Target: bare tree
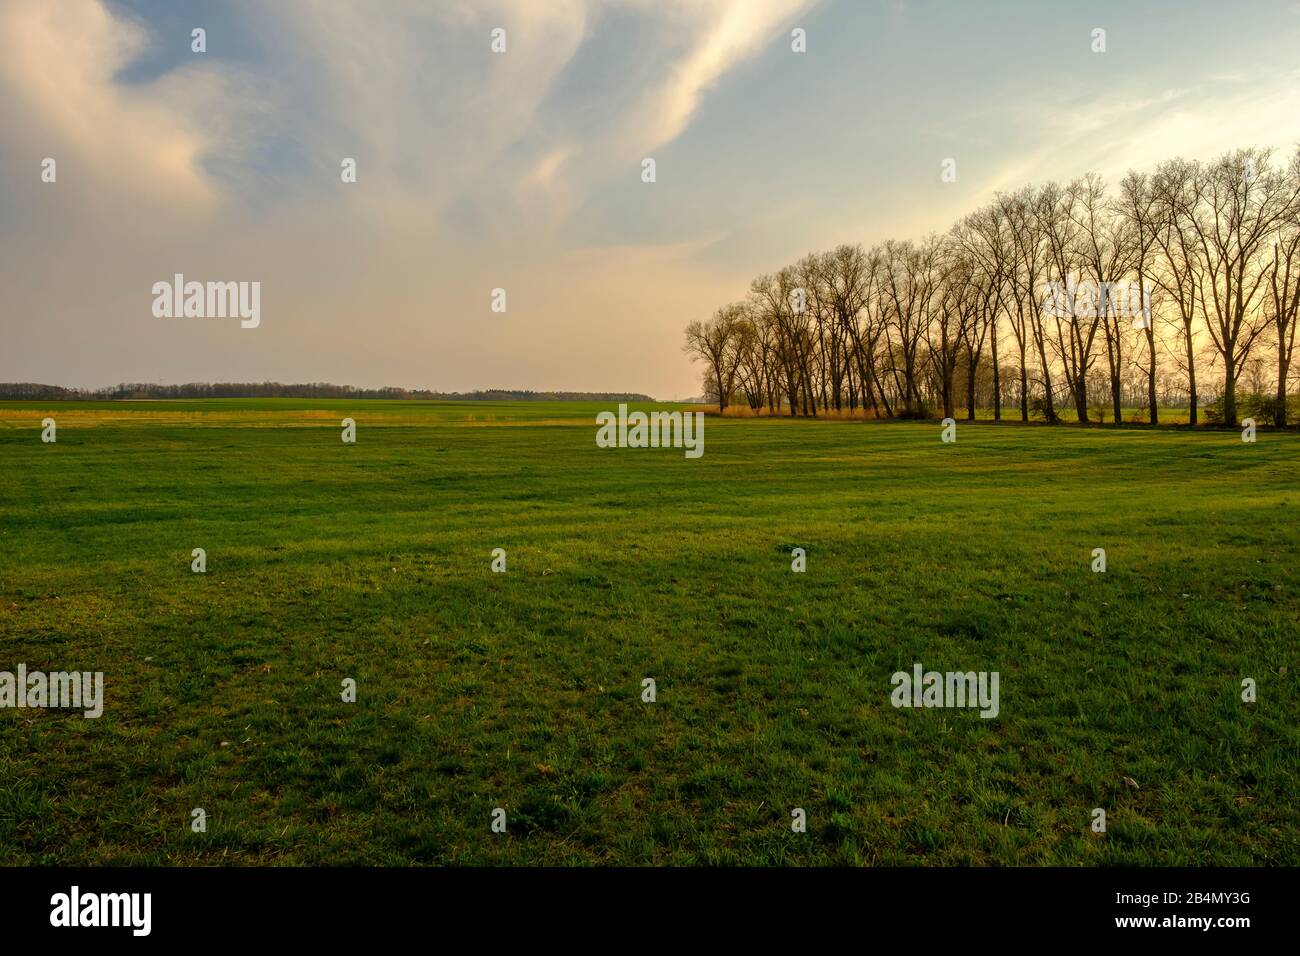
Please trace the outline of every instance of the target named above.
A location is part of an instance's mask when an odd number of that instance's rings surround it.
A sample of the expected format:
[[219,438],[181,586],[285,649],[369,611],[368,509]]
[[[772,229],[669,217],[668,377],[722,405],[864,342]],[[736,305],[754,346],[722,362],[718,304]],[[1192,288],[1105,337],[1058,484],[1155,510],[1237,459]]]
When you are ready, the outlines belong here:
[[1196,320],[1205,298],[1205,281],[1200,259],[1196,253],[1195,234],[1191,222],[1197,212],[1201,171],[1198,164],[1175,158],[1159,166],[1152,180],[1157,245],[1160,257],[1153,275],[1155,282],[1177,309],[1176,321],[1182,338],[1184,367],[1188,381],[1189,419],[1191,425],[1198,424],[1199,398],[1196,369]]
[[[1000,422],[1002,401],[999,354],[1000,319],[1013,293],[1014,247],[1011,234],[1011,225],[998,201],[968,216],[956,237],[977,264],[980,272],[987,280],[983,334],[987,334],[991,347],[994,420]],[[971,382],[968,399],[973,403],[975,370],[982,347],[982,337],[980,347],[973,352],[971,364]],[[1024,359],[1022,347],[1021,364],[1023,374]],[[1027,420],[1027,404],[1023,414]]]
[[1223,419],[1230,426],[1238,425],[1236,387],[1239,370],[1267,326],[1261,311],[1254,306],[1265,283],[1264,250],[1271,252],[1270,237],[1297,201],[1296,184],[1270,165],[1270,150],[1249,148],[1224,155],[1196,178],[1195,198],[1199,200],[1188,216],[1201,269],[1205,277],[1205,323],[1211,341],[1224,365]]
[[[1151,174],[1129,172],[1111,197],[1099,175],[1086,174],[1064,187],[1051,183],[1003,195],[962,219],[948,234],[915,242],[890,240],[871,249],[845,244],[754,279],[746,299],[687,329],[687,351],[707,362],[708,391],[717,393],[720,411],[738,394],[756,411],[816,416],[820,409],[915,417],[936,403],[951,417],[957,402],[954,382],[964,369],[966,417],[973,419],[988,395],[997,420],[1004,400],[1017,391],[1022,421],[1038,406],[1052,423],[1067,392],[1053,387],[1064,380],[1080,422],[1108,418],[1120,424],[1125,405],[1145,405],[1150,422],[1158,425],[1161,405],[1186,401],[1194,425],[1201,405],[1198,362],[1212,347],[1224,367],[1223,418],[1236,424],[1238,383],[1260,390],[1269,347],[1276,344],[1276,423],[1286,423],[1287,391],[1300,314],[1300,151],[1286,171],[1271,166],[1267,150],[1237,150],[1208,165],[1171,159]],[[1003,368],[1003,322],[1011,328],[1018,360]],[[1017,383],[1004,393],[1004,377]],[[985,350],[991,356],[991,388]]]
[[1086,180],[1077,180],[1064,188],[1050,182],[1040,191],[1035,208],[1038,221],[1044,235],[1051,289],[1044,291],[1042,300],[1044,308],[1054,319],[1056,352],[1064,367],[1079,422],[1089,422],[1088,400],[1088,375],[1094,360],[1093,350],[1100,321],[1095,309],[1079,314],[1078,283],[1084,265],[1078,207],[1091,186]]
[[[1298,307],[1300,303],[1300,203],[1293,203],[1292,209],[1283,217],[1273,244],[1273,258],[1268,270],[1268,312],[1274,326],[1277,342],[1277,370],[1274,418],[1276,426],[1285,427],[1288,423],[1287,405],[1288,399],[1287,385],[1290,366],[1294,355]],[[1293,181],[1291,189],[1300,195],[1300,185],[1293,182],[1300,178],[1300,149],[1292,159],[1288,174]]]
[[1047,413],[1049,421],[1055,420],[1050,376],[1041,334],[1035,331],[1040,325],[1038,286],[1043,267],[1043,240],[1034,212],[1035,193],[1028,187],[1013,194],[999,194],[996,205],[1007,225],[1012,255],[1009,271],[1011,304],[1008,315],[1019,353],[1020,404],[1022,421],[1029,422],[1029,398],[1027,353],[1032,341],[1039,349],[1045,384]]
[[1153,425],[1158,424],[1157,368],[1158,364],[1156,345],[1157,339],[1151,297],[1152,282],[1151,277],[1159,228],[1158,201],[1149,176],[1130,171],[1121,182],[1119,198],[1116,203],[1116,213],[1126,221],[1129,227],[1128,238],[1133,271],[1135,272],[1141,317],[1138,327],[1142,332],[1147,348],[1147,363],[1145,368],[1149,422]]
[[955,417],[954,381],[962,347],[966,344],[968,334],[978,308],[979,290],[975,282],[973,261],[955,248],[936,249],[936,272],[935,307],[927,324],[927,360],[937,383],[945,418]]
[[1122,382],[1125,370],[1123,320],[1116,291],[1129,272],[1132,247],[1129,224],[1124,217],[1115,215],[1114,207],[1107,198],[1101,177],[1091,173],[1073,184],[1078,200],[1073,204],[1072,213],[1078,228],[1079,260],[1083,276],[1087,278],[1088,305],[1079,316],[1101,326],[1105,343],[1113,423],[1122,424]]
[[[926,339],[934,307],[938,262],[941,242],[937,236],[931,236],[919,246],[910,242],[885,242],[884,284],[892,307],[892,323],[897,334],[897,346],[891,339],[888,324],[885,333],[892,371],[900,398],[909,417],[920,414],[925,404],[918,385],[921,362],[920,346]],[[902,380],[897,379],[901,370]]]
[[879,308],[879,292],[878,281],[882,266],[882,258],[879,249],[866,253],[861,246],[842,245],[819,259],[821,281],[825,285],[836,323],[846,338],[847,353],[844,374],[851,379],[856,365],[858,382],[862,392],[862,405],[878,410],[876,396],[879,392],[886,406],[886,414],[893,414],[879,384],[876,366],[876,352],[884,324]]
[[739,323],[745,316],[745,306],[741,304],[732,304],[719,309],[709,321],[693,321],[687,326],[685,351],[706,362],[707,372],[716,387],[720,413],[725,412],[729,397],[734,387],[736,373],[741,360],[741,351],[737,348]]

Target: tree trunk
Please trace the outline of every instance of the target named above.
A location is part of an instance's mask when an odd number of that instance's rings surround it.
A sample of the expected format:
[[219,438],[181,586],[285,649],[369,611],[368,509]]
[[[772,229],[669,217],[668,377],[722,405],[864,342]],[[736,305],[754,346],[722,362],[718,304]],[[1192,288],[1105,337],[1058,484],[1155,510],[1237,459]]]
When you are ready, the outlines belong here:
[[1238,424],[1235,390],[1236,382],[1236,358],[1233,347],[1229,345],[1224,354],[1225,377],[1223,401],[1223,411],[1225,424],[1235,428]]
[[1049,423],[1056,423],[1057,419],[1055,410],[1054,399],[1050,370],[1046,355],[1045,346],[1042,335],[1036,335],[1042,369],[1045,393],[1045,400],[1046,418]]
[[1154,329],[1148,316],[1148,324],[1146,331],[1149,355],[1148,386],[1149,420],[1151,425],[1158,425],[1158,406],[1156,364],[1156,349]]
[[1279,329],[1279,347],[1277,385],[1277,398],[1274,418],[1276,424],[1279,428],[1287,426],[1287,385],[1288,371],[1287,352],[1282,341],[1282,334]]
[[1029,423],[1028,385],[1026,361],[1027,357],[1025,345],[1021,344],[1020,349],[1020,406],[1022,422]]
[[997,323],[995,319],[992,329],[992,339],[991,343],[993,371],[994,422],[1001,422],[1001,407],[1000,374],[997,340]]
[[976,415],[976,374],[977,368],[974,353],[970,353],[968,360],[967,414],[967,421],[975,421]]

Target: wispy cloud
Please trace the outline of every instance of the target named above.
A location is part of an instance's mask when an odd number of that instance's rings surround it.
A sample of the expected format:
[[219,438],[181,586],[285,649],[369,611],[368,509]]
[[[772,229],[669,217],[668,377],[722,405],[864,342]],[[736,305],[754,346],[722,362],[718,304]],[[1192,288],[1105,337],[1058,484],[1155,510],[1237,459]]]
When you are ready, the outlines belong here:
[[247,116],[257,109],[257,97],[232,74],[194,63],[141,86],[118,83],[116,75],[142,53],[152,40],[146,25],[114,14],[101,3],[76,0],[51,0],[41,3],[8,3],[0,6],[0,87],[8,100],[6,136],[20,139],[28,147],[64,161],[64,182],[89,194],[91,183],[100,209],[169,210],[185,214],[213,207],[220,189],[203,169],[203,159],[230,156],[234,138],[227,136],[239,115]]
[[1216,77],[1189,87],[1149,93],[1136,89],[1129,95],[1113,95],[1064,109],[1058,99],[1027,96],[1017,105],[1021,126],[1007,133],[1018,141],[1035,144],[1029,150],[1017,150],[982,184],[989,194],[1052,178],[1067,179],[1094,170],[1114,182],[1130,169],[1147,170],[1176,155],[1206,160],[1243,145],[1258,145],[1290,153],[1300,141],[1300,72],[1268,75],[1245,89]]
[[[681,395],[699,390],[679,351],[681,326],[742,293],[748,277],[823,245],[939,230],[997,190],[1097,170],[1112,179],[1172,155],[1209,156],[1241,144],[1287,147],[1300,138],[1300,76],[1287,58],[1298,24],[1291,15],[1242,19],[1228,43],[1209,0],[1190,0],[1179,8],[1186,46],[1138,43],[1160,18],[1117,0],[1095,0],[1115,38],[1113,59],[1083,59],[1089,26],[1042,20],[1024,0],[992,0],[998,19],[962,6],[823,0],[386,0],[381,6],[344,0],[231,0],[203,55],[191,54],[172,0],[0,0],[0,285],[6,290],[0,377],[101,385],[124,379],[298,378],[462,388],[484,385],[626,389]],[[211,323],[161,323],[149,314],[149,285],[175,271],[264,282],[263,325],[235,338]],[[494,286],[509,287],[510,313],[494,319],[486,308]],[[43,189],[38,177],[41,157],[59,160],[59,184]],[[650,154],[661,160],[658,184],[639,182],[640,161]],[[956,155],[960,182],[941,187],[938,162]],[[790,52],[790,29],[809,29],[809,53]],[[490,53],[491,28],[507,29],[508,53]],[[339,182],[342,158],[357,159],[358,183]]]

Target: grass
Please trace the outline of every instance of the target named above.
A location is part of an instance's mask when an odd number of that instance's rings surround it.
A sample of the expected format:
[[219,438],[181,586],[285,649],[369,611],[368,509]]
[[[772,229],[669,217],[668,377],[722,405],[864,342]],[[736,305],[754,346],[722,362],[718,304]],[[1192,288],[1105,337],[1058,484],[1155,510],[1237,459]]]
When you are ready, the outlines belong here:
[[[959,425],[957,444],[942,445],[937,424],[708,419],[706,453],[595,447],[595,405],[217,400],[211,401],[0,405],[0,670],[104,670],[107,702],[98,721],[61,711],[0,710],[0,864],[1300,864],[1296,663],[1300,436],[1262,432],[1253,446],[1231,433]],[[893,709],[890,675],[919,661],[926,669],[1000,672],[1001,711]],[[41,444],[39,420],[57,418],[58,444]],[[340,442],[340,418],[358,421],[357,445]],[[808,833],[791,833],[791,808],[807,809]],[[792,547],[807,549],[807,573],[790,573]],[[492,808],[507,809],[508,833],[490,832]],[[1107,809],[1108,832],[1090,832],[1092,808]],[[189,571],[194,547],[207,549],[207,574]],[[1090,572],[1094,547],[1107,549],[1107,573]],[[1240,701],[1244,677],[1258,682],[1258,703]],[[343,678],[357,680],[358,702],[340,700]],[[496,547],[508,551],[505,575],[488,567]],[[194,807],[207,811],[207,833],[190,831]],[[657,702],[641,703],[644,677],[657,681]]]

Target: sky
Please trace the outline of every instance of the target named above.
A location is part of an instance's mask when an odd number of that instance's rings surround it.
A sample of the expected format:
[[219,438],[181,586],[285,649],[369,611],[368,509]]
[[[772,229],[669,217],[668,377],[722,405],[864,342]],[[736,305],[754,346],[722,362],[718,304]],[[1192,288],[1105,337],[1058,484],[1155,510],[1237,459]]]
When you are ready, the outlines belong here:
[[[0,379],[97,388],[122,382],[280,381],[459,390],[502,388],[643,392],[664,400],[701,394],[700,371],[682,351],[684,326],[743,296],[750,280],[818,249],[940,232],[1001,190],[1098,171],[1110,181],[1177,155],[1205,159],[1251,144],[1289,154],[1300,140],[1300,1],[1130,0],[393,0],[364,4],[343,0],[0,0]],[[155,316],[153,285],[179,273],[188,280],[260,282],[260,322]],[[341,181],[343,159],[356,160],[356,182]],[[206,53],[192,51],[193,29],[206,30]],[[941,181],[943,160],[956,160],[956,181]],[[505,30],[505,53],[492,52],[493,29]],[[643,159],[655,159],[655,182],[643,182]],[[506,290],[505,312],[491,311],[496,288]],[[792,50],[792,30],[804,30],[806,52]],[[42,181],[44,159],[55,159],[55,182]],[[1094,30],[1105,30],[1105,53],[1094,52]]]

